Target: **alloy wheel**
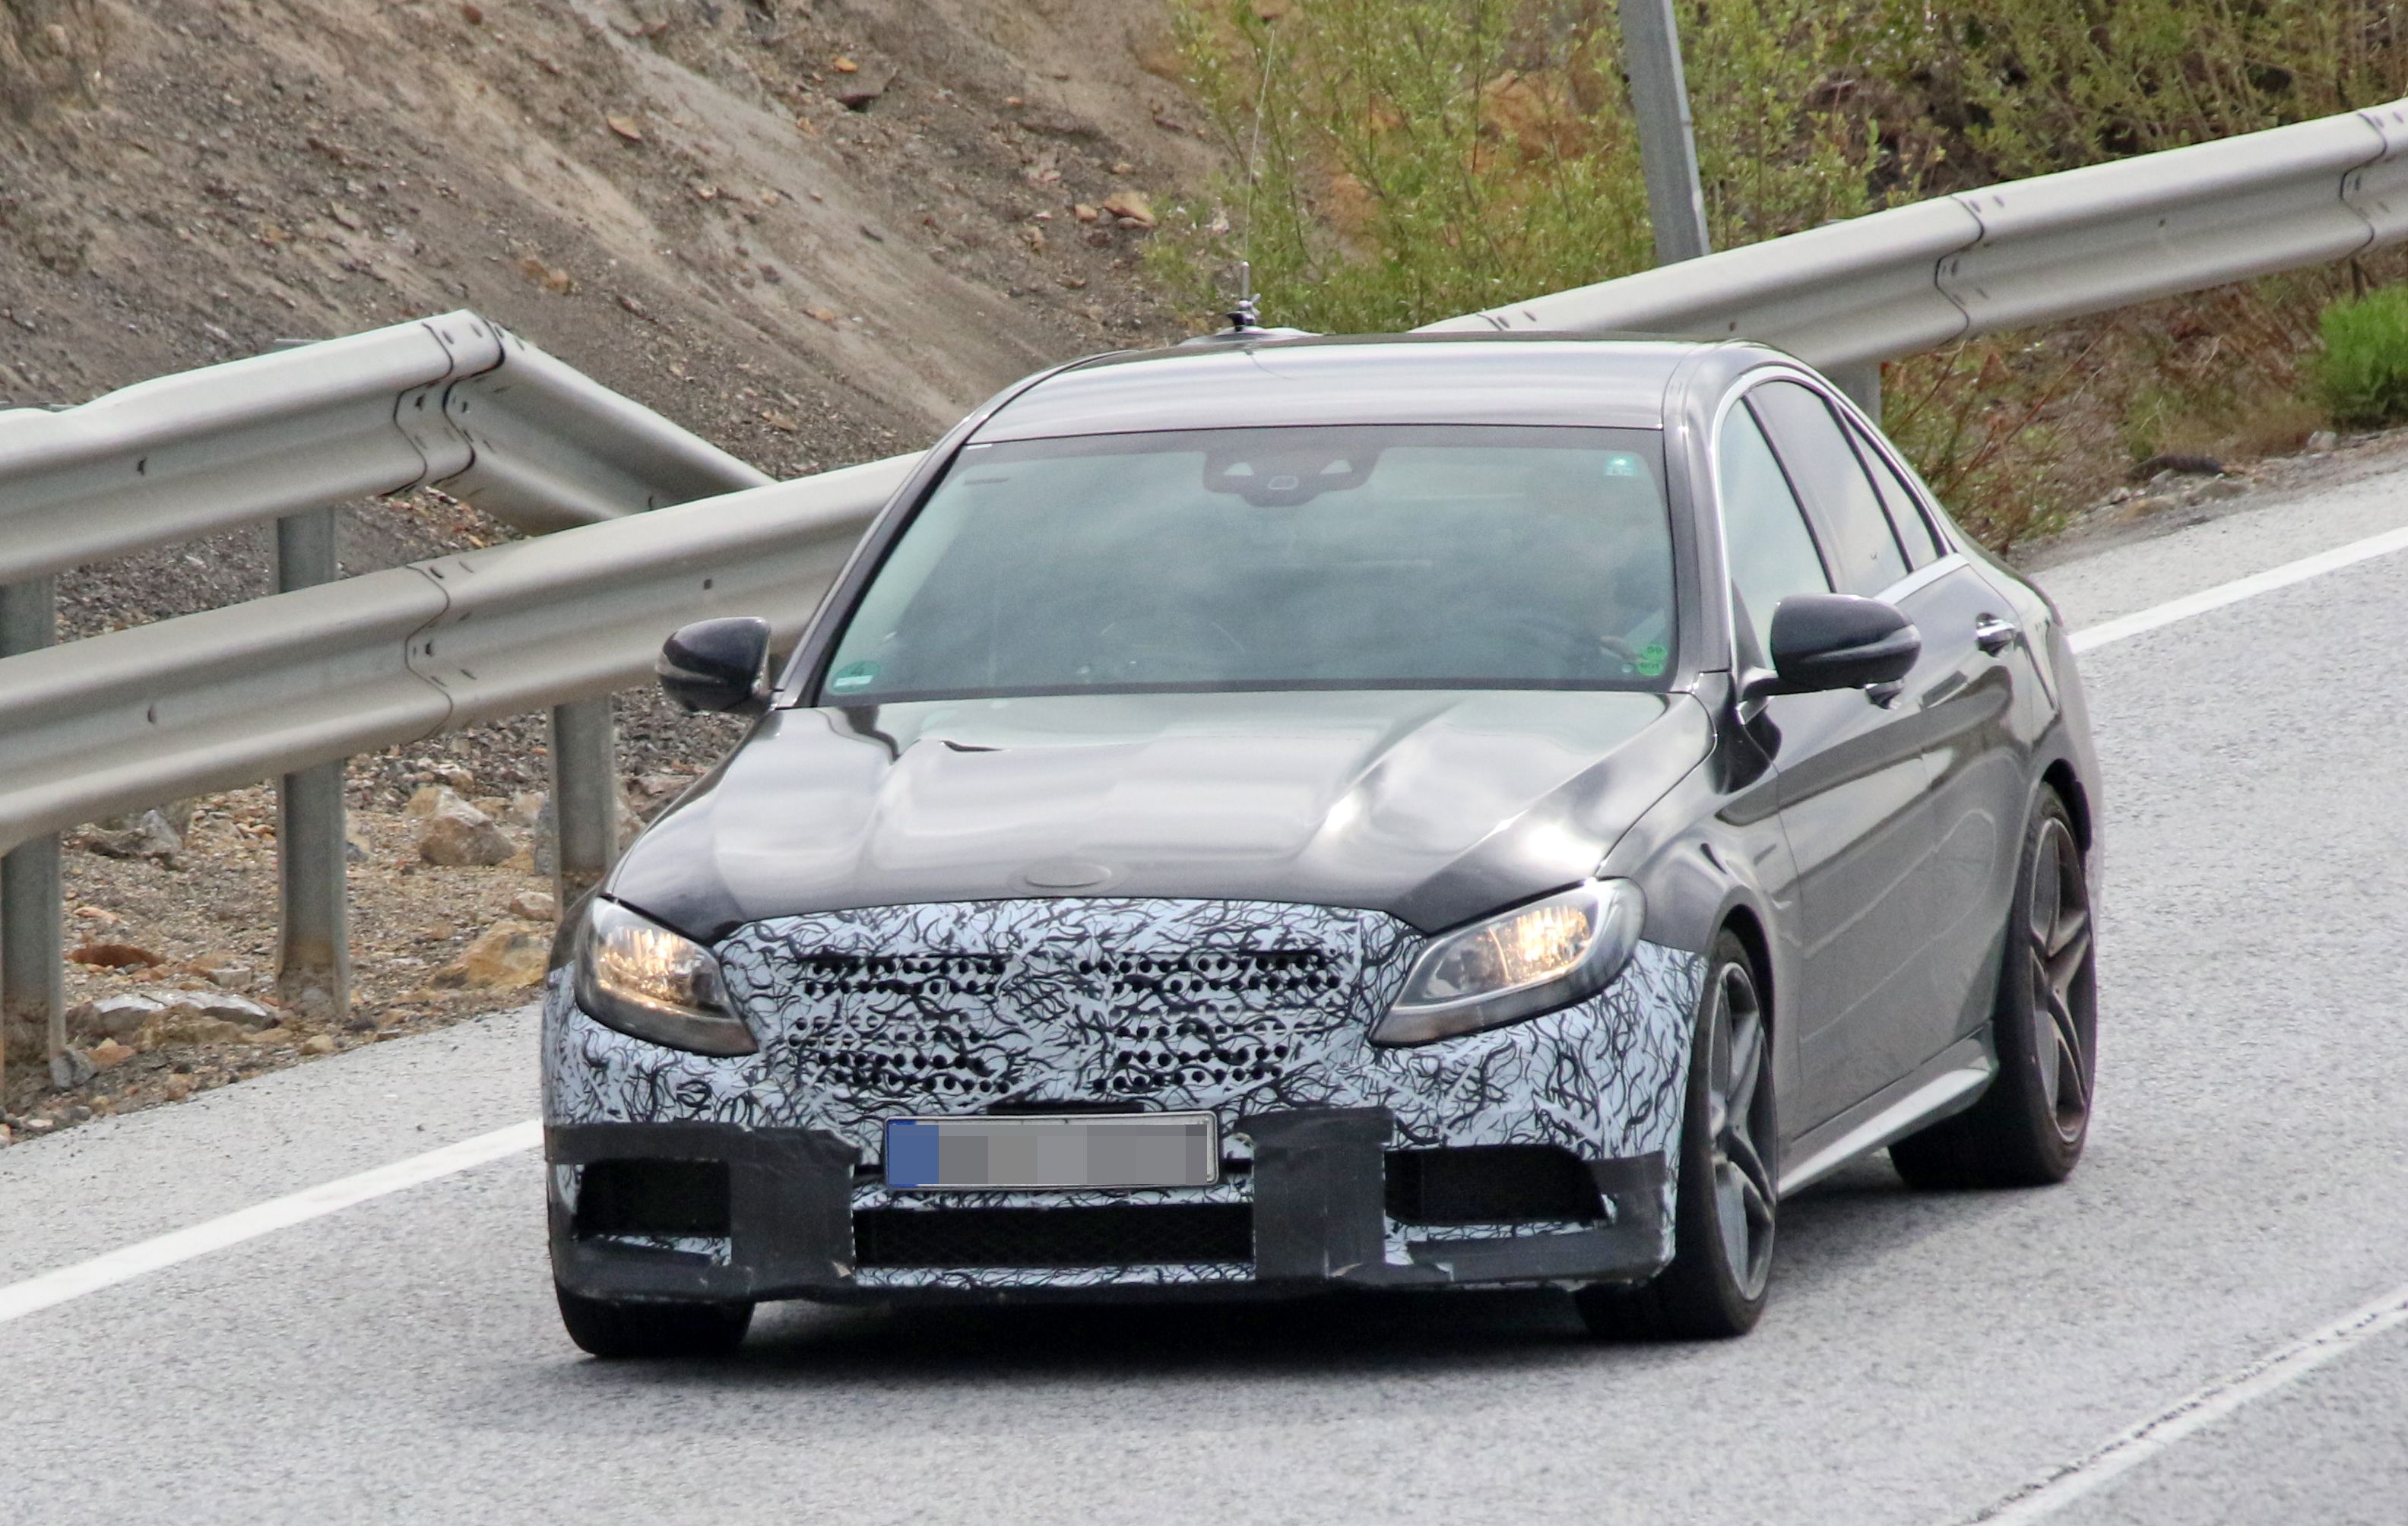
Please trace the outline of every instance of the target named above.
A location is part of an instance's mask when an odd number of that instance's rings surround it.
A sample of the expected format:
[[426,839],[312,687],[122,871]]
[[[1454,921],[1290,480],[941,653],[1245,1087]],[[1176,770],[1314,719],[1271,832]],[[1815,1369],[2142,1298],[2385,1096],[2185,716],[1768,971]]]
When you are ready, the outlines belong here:
[[2024,927],[2031,967],[2032,1031],[2042,1104],[2060,1138],[2071,1143],[2086,1131],[2090,1106],[2096,1021],[2091,990],[2093,940],[2087,877],[2080,849],[2062,820],[2045,820],[2037,843]]
[[1774,1190],[1761,1147],[1772,1137],[1770,1088],[1766,1084],[1767,1030],[1756,986],[1744,965],[1730,963],[1720,969],[1707,1021],[1708,1120],[1715,1215],[1727,1267],[1743,1297],[1753,1300],[1761,1293],[1769,1277],[1774,1230]]

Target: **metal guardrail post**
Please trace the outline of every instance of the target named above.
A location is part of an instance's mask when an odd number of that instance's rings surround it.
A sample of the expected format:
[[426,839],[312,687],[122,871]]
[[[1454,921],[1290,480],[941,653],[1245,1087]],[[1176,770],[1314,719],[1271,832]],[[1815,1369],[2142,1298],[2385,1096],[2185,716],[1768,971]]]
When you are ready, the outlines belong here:
[[1625,60],[1640,141],[1658,265],[1704,256],[1711,250],[1672,0],[1621,0],[1619,10]]
[[1871,421],[1878,424],[1882,417],[1882,369],[1880,361],[1870,361],[1853,364],[1825,368],[1825,373],[1833,383],[1848,395]]
[[612,701],[608,696],[553,706],[551,713],[551,769],[556,897],[561,914],[605,876],[617,854],[619,803],[617,794]]
[[[27,841],[0,860],[0,1011],[7,1021],[37,1023],[46,1032],[48,1053],[55,1058],[65,1047],[63,953],[63,894],[60,839],[55,834]],[[0,657],[49,647],[56,636],[55,579],[44,576],[0,588]],[[0,1054],[0,1079],[5,1079],[5,1054]]]
[[[337,1021],[348,1015],[351,969],[347,932],[347,877],[343,760],[338,760],[281,776],[279,782],[280,930],[276,977],[280,999],[288,1006],[315,1006],[303,1001],[306,991],[323,991],[329,1009],[308,1014]],[[280,518],[277,522],[277,581],[280,593],[337,579],[336,511],[330,507]]]

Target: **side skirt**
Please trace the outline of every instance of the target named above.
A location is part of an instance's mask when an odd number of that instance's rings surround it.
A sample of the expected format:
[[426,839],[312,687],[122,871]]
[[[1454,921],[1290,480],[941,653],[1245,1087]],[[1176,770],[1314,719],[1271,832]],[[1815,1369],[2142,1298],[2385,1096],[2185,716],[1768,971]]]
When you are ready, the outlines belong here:
[[1803,1135],[1787,1148],[1778,1193],[1784,1198],[1856,1159],[1940,1119],[1971,1106],[1999,1067],[1991,1031],[1986,1023],[1981,1031],[1949,1047],[1910,1076]]

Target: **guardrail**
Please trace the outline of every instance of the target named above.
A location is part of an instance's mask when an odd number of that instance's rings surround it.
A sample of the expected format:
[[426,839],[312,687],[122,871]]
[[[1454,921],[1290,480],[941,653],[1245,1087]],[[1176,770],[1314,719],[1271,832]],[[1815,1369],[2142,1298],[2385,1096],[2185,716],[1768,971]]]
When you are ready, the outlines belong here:
[[2344,115],[1937,198],[1639,274],[1426,325],[1425,332],[1541,330],[1580,334],[1645,332],[1747,337],[1776,345],[1826,370],[1905,356],[1984,333],[2050,321],[2306,265],[2330,263],[2408,236],[2408,100]]
[[[645,678],[656,640],[675,623],[713,610],[765,613],[791,635],[869,519],[918,459],[909,455],[780,485],[466,313],[141,385],[60,414],[0,413],[0,585],[80,562],[369,492],[437,483],[527,528],[562,533],[0,659],[0,846],[10,878],[0,910],[17,905],[15,868],[49,831],[164,798],[285,773],[287,787],[349,754],[531,708],[553,706],[556,825],[566,871],[573,829],[593,837],[576,855],[595,873],[608,855],[609,740],[580,706]],[[2309,123],[1942,198],[1430,326],[1432,330],[1638,331],[1740,335],[1776,343],[1829,370],[1898,357],[1963,337],[2342,258],[2408,236],[2408,101]],[[288,812],[286,945],[296,944],[293,863],[330,849],[324,834],[294,834]],[[9,989],[29,990],[14,917],[0,925]],[[58,1050],[55,881],[48,906],[51,1048]],[[26,625],[0,597],[0,652]]]
[[[0,411],[0,654],[29,653],[49,647],[56,623],[52,575],[69,566],[276,518],[278,587],[292,592],[338,576],[332,511],[323,506],[365,494],[438,487],[534,534],[770,483],[740,460],[602,386],[474,313],[462,311],[136,384],[72,408]],[[0,690],[27,701],[45,720],[22,722],[69,737],[109,683],[130,676],[159,703],[179,709],[190,702],[191,661],[207,660],[255,678],[286,663],[316,673],[341,671],[330,654],[379,608],[375,590],[276,606],[260,635],[294,638],[227,646],[174,620],[144,642],[72,647],[65,665],[80,675],[83,699],[64,711],[41,706],[45,671],[57,660],[14,657],[0,666]],[[290,991],[320,990],[337,1012],[345,1006],[349,976],[339,755],[296,746],[280,758],[261,753],[255,739],[280,732],[258,706],[221,712],[227,732],[280,770],[280,983]],[[36,1018],[63,1048],[59,844],[0,836],[0,1012]],[[614,844],[616,804],[607,702],[567,700],[552,706],[556,862],[565,880],[598,877]],[[86,755],[79,790],[100,802],[104,782],[144,778],[135,749]],[[172,793],[172,766],[148,769],[148,781],[130,785],[135,804]],[[18,772],[8,792],[31,803],[44,794],[38,772]],[[340,730],[341,703],[310,710],[303,725]],[[92,803],[71,820],[107,813]]]

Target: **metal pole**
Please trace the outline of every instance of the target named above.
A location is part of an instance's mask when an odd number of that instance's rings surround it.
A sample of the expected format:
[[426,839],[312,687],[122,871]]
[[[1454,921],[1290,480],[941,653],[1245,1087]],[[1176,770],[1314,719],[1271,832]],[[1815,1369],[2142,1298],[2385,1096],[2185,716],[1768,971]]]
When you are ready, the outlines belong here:
[[[46,1034],[48,1054],[55,1058],[65,1049],[63,934],[63,892],[59,837],[52,835],[28,841],[0,859],[0,1012],[7,1020],[39,1024]],[[0,658],[50,646],[56,636],[55,579],[46,577],[0,587]],[[5,1080],[5,1055],[0,1055],[0,1080]]]
[[1702,257],[1711,248],[1701,193],[1691,118],[1673,8],[1673,0],[1619,0],[1624,56],[1639,135],[1658,264]]
[[1861,408],[1869,419],[1878,425],[1882,418],[1881,387],[1882,376],[1880,361],[1870,361],[1853,365],[1827,368],[1825,374]]
[[[339,760],[282,776],[279,785],[280,934],[276,977],[280,1000],[314,1017],[337,1022],[348,1015],[351,969],[347,933],[347,877],[343,762]],[[277,521],[277,577],[279,592],[288,592],[337,578],[336,510],[326,507],[282,518]],[[312,990],[322,992],[326,1005],[319,1010],[304,997]]]
[[554,861],[557,902],[563,918],[576,899],[600,881],[615,859],[618,846],[618,806],[611,701],[606,697],[554,706],[551,714],[552,812],[555,834]]

